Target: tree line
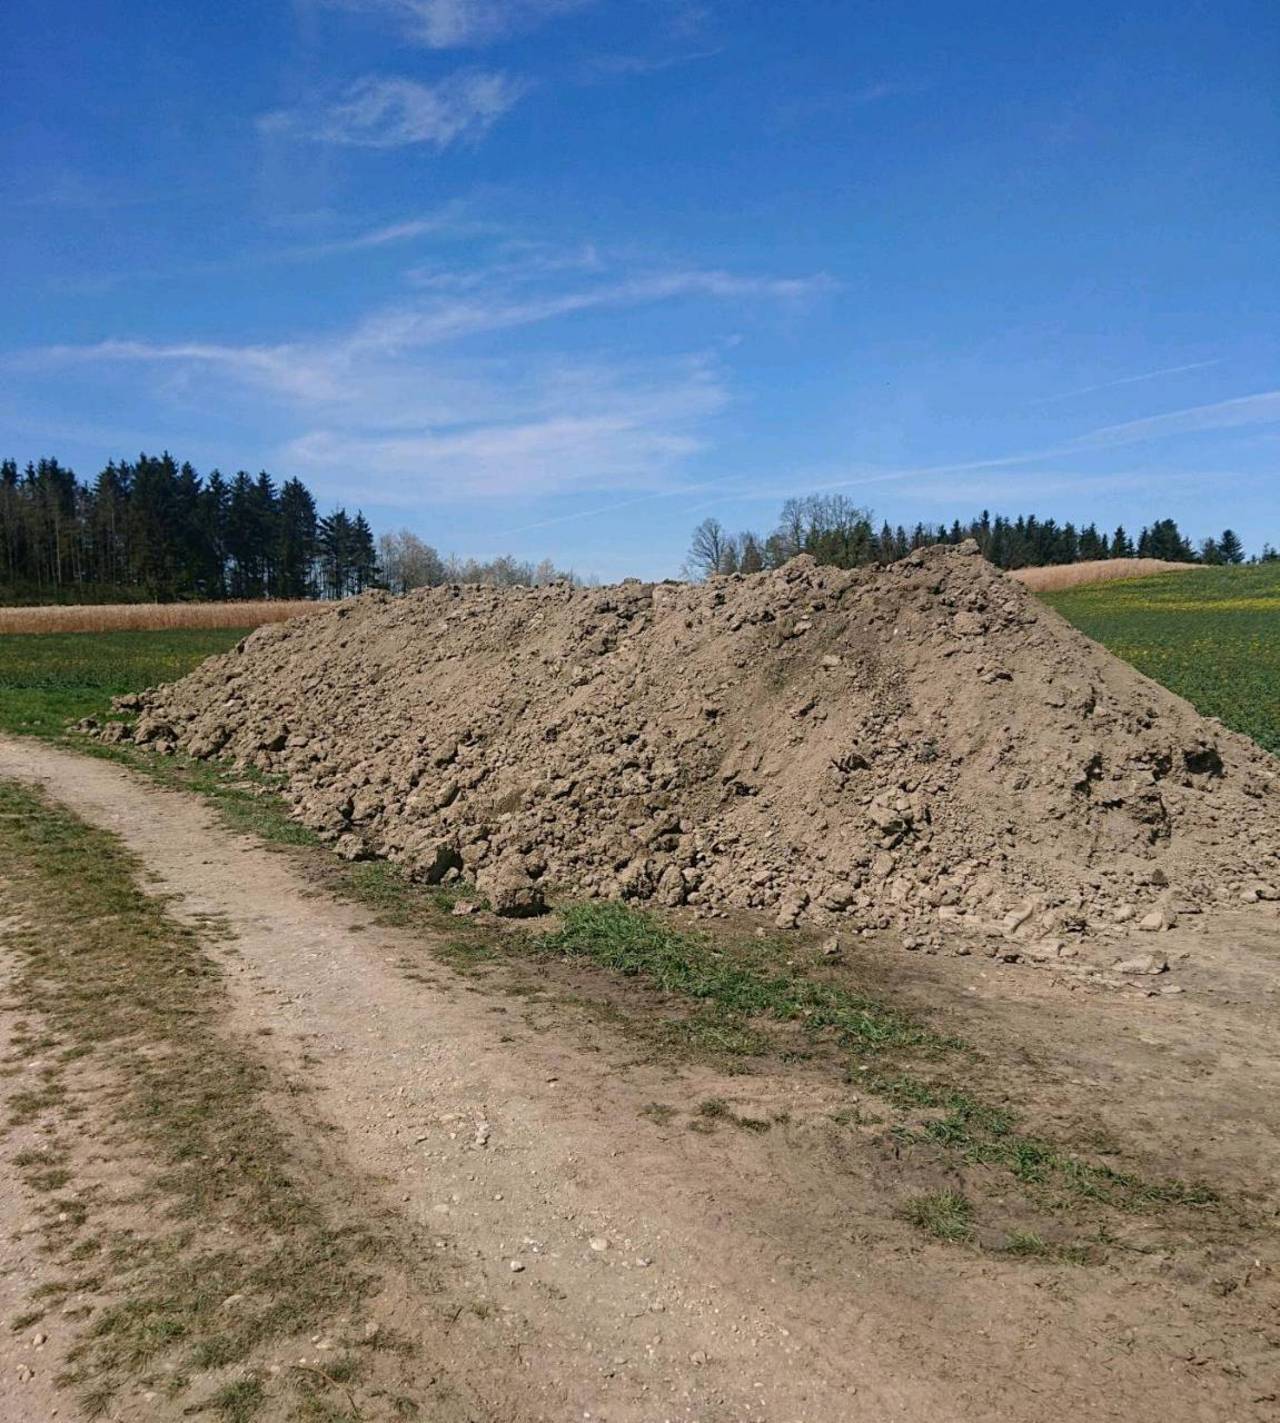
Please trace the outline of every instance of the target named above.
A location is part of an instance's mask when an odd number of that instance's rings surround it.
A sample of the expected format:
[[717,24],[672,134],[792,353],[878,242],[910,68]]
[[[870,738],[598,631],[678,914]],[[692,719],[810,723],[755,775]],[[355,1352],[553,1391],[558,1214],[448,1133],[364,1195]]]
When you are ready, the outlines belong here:
[[312,493],[296,477],[278,485],[265,471],[253,476],[242,470],[228,480],[216,469],[206,477],[167,454],[109,463],[92,481],[83,481],[55,458],[42,459],[20,471],[13,459],[0,463],[0,598],[13,602],[341,598],[377,583],[379,573],[374,536],[365,516],[341,508],[320,517]]
[[205,476],[168,454],[110,463],[89,482],[52,457],[19,468],[15,460],[0,461],[0,603],[96,602],[342,598],[378,586],[401,592],[421,586],[459,582],[531,585],[575,578],[546,560],[534,565],[506,555],[487,561],[445,556],[406,529],[376,539],[365,515],[340,508],[320,516],[314,497],[299,478],[278,483],[265,471],[253,476],[242,470],[229,479],[216,469]]
[[[838,493],[787,499],[775,529],[765,537],[749,530],[732,535],[714,518],[706,518],[694,530],[687,561],[688,572],[701,578],[718,573],[750,573],[777,567],[803,552],[823,563],[843,567],[895,562],[921,547],[975,540],[988,561],[1007,569],[1116,558],[1143,557],[1190,563],[1238,564],[1246,560],[1242,541],[1231,528],[1194,546],[1172,518],[1155,519],[1133,538],[1122,525],[1110,532],[1099,530],[1095,523],[1082,527],[1030,514],[1011,518],[986,512],[965,524],[916,524],[911,530],[885,522],[877,529],[871,512]],[[1268,544],[1260,557],[1266,562],[1279,556]]]

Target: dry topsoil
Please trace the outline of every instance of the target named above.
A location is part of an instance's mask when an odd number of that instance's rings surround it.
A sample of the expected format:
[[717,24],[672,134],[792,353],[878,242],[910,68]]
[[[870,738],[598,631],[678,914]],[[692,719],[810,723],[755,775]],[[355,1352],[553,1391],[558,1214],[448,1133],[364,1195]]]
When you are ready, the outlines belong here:
[[924,550],[886,569],[839,571],[800,557],[776,572],[690,584],[627,582],[603,589],[442,586],[396,598],[373,592],[316,615],[261,629],[180,681],[119,703],[139,719],[85,728],[99,736],[246,764],[283,777],[297,817],[351,858],[386,856],[427,881],[474,881],[501,914],[537,913],[548,897],[573,892],[717,912],[763,909],[785,927],[805,922],[857,930],[901,929],[907,947],[940,946],[1047,962],[1226,903],[1280,898],[1280,767],[1273,758],[1092,643],[966,546]]

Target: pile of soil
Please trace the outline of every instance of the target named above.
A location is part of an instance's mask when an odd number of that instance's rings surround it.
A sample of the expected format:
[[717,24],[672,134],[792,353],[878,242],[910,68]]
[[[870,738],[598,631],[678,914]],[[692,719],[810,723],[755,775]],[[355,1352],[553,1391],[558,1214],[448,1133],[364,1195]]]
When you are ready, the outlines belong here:
[[1280,897],[1280,764],[1097,646],[966,546],[924,550],[887,569],[839,571],[800,557],[776,572],[691,584],[626,582],[606,589],[443,586],[396,598],[373,592],[314,616],[263,628],[182,680],[121,704],[139,719],[90,729],[97,735],[246,764],[283,776],[297,816],[349,857],[387,856],[428,881],[473,879],[501,913],[536,913],[552,892],[609,896],[711,912],[766,910],[784,927],[804,921],[867,931],[899,928],[908,946],[977,947],[1040,961],[1073,954],[1086,934],[1112,939],[1228,903]]

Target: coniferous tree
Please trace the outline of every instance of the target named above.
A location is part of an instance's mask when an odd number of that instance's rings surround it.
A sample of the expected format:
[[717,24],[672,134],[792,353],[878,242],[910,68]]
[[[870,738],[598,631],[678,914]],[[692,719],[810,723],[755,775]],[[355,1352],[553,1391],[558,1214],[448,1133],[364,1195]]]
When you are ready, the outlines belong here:
[[294,478],[282,484],[279,497],[277,546],[275,560],[275,595],[286,598],[304,598],[313,595],[315,584],[314,570],[317,553],[317,518],[314,499],[301,481]]

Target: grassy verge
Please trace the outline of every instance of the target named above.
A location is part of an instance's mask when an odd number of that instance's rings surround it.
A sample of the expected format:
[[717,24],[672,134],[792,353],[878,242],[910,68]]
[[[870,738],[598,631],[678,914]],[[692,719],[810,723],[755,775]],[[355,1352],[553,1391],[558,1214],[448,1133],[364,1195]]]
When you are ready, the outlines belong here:
[[[138,866],[112,836],[89,827],[26,788],[0,781],[0,854],[7,872],[0,905],[11,924],[5,941],[17,960],[9,991],[26,1024],[4,1069],[33,1084],[9,1093],[10,1128],[39,1125],[41,1144],[15,1157],[38,1206],[48,1252],[62,1273],[42,1290],[39,1308],[74,1306],[83,1317],[66,1376],[88,1417],[100,1416],[129,1386],[152,1387],[182,1399],[214,1386],[188,1407],[242,1423],[282,1384],[259,1370],[264,1353],[337,1328],[377,1287],[385,1243],[372,1227],[324,1206],[310,1184],[296,1144],[274,1123],[271,1080],[261,1061],[220,1032],[223,995],[220,975],[196,931],[174,920],[163,901],[138,888]],[[279,1416],[347,1418],[346,1410],[323,1412],[358,1387],[365,1367],[356,1353],[341,1393],[304,1380]]]

